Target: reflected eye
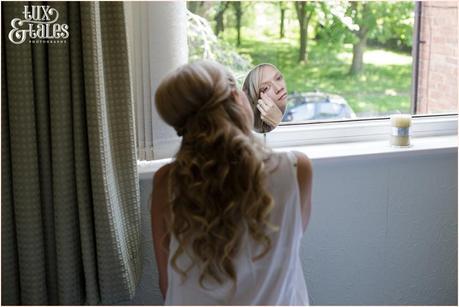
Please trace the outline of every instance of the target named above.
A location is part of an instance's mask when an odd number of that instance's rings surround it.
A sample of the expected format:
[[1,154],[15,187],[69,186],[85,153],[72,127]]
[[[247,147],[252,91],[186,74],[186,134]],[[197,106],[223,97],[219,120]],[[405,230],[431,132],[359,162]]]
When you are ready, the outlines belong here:
[[262,87],[260,90],[260,92],[265,93],[269,88],[269,86],[264,86],[266,87]]

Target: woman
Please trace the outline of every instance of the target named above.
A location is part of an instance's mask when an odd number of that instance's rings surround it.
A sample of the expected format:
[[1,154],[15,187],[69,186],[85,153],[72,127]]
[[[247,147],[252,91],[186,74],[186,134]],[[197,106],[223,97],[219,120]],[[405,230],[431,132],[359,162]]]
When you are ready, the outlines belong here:
[[253,116],[250,105],[244,93],[236,88],[234,77],[220,64],[208,61],[199,61],[179,68],[164,78],[159,86],[155,95],[156,106],[161,117],[184,138],[173,162],[160,168],[154,175],[151,209],[152,231],[161,289],[166,305],[308,305],[308,295],[299,258],[300,240],[309,219],[311,200],[312,167],[308,158],[302,153],[273,153],[257,142],[252,135]]
[[251,104],[254,115],[254,130],[260,133],[265,133],[270,131],[277,127],[281,120],[285,112],[287,101],[287,90],[285,81],[281,72],[272,64],[265,63],[258,65],[249,72],[243,84],[243,90],[246,94]]

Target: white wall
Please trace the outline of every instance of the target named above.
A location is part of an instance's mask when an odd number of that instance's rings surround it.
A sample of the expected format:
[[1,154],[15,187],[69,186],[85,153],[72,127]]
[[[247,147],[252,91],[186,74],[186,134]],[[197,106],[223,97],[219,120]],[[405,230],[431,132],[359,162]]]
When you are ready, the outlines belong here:
[[[350,158],[339,160],[326,160],[314,161],[313,207],[310,223],[302,243],[302,263],[312,305],[457,305],[457,148],[400,156]],[[158,287],[158,280],[151,238],[148,203],[152,180],[140,180],[143,211],[144,273],[135,298],[129,303],[135,305],[159,305],[163,303]]]
[[152,2],[148,1],[134,2],[124,2],[126,10],[126,20],[129,48],[129,54],[132,77],[133,96],[135,104],[137,147],[138,145],[138,159],[143,160],[159,159],[172,156],[176,151],[180,143],[178,136],[173,128],[165,124],[158,114],[154,101],[154,95],[160,82],[165,75],[188,61],[187,30],[186,1],[166,1]]

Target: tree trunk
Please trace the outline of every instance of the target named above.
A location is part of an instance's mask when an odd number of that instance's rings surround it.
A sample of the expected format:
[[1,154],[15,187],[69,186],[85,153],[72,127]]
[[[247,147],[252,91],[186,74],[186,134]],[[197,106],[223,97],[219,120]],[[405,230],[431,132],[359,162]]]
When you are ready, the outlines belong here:
[[305,28],[305,27],[302,26],[300,29],[300,43],[299,60],[297,61],[302,62],[306,62],[306,40],[307,32]]
[[216,29],[215,31],[217,37],[221,31],[222,32],[224,31],[223,20],[223,12],[218,12],[216,16]]
[[299,23],[300,27],[300,39],[299,62],[307,62],[308,56],[307,48],[308,42],[308,25],[314,11],[314,6],[309,7],[309,11],[307,5],[305,2],[295,2],[295,6],[297,13]]
[[241,25],[242,13],[241,2],[239,1],[235,1],[234,4],[236,14],[236,18],[237,36],[237,46],[238,48],[241,44]]
[[[363,70],[363,57],[366,47],[370,28],[368,23],[364,23],[363,20],[358,23],[359,27],[359,31],[353,31],[353,34],[357,37],[358,41],[353,45],[353,54],[352,63],[349,71],[349,75],[356,75],[360,74]],[[370,8],[368,3],[356,2],[351,2],[351,6],[353,10],[359,10],[360,8],[362,16],[367,16],[371,13]]]
[[284,28],[285,12],[286,9],[283,6],[282,8],[282,4],[281,2],[281,7],[280,11],[281,15],[280,26],[280,38],[284,38],[285,37]]
[[217,13],[215,17],[216,25],[216,31],[215,29],[216,36],[220,35],[218,34],[224,31],[224,21],[223,23],[224,14],[228,6],[229,2],[223,2],[219,4],[219,8]]
[[305,46],[304,41],[305,33],[304,28],[305,12],[305,3],[303,2],[295,2],[295,7],[297,14],[298,19],[300,28],[300,41],[299,60],[297,61],[301,62],[305,60]]
[[349,72],[350,75],[356,75],[360,74],[363,70],[363,56],[367,43],[367,37],[368,37],[365,33],[365,36],[360,38],[358,42],[357,43],[353,45],[353,54],[352,63]]

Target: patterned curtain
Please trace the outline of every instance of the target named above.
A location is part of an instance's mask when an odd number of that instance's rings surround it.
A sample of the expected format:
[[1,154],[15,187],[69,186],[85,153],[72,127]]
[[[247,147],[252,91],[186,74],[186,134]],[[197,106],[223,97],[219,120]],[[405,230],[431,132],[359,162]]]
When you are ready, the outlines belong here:
[[[141,273],[140,218],[140,204],[133,109],[123,2],[2,2],[2,196],[2,305],[111,304],[122,303],[132,298]],[[24,20],[28,16],[39,22],[26,21],[15,25],[21,29],[38,28],[40,23],[52,31],[56,27],[62,31],[64,24],[68,25],[68,37],[52,42],[29,41],[32,34],[16,30],[10,38],[13,18]],[[21,39],[21,34],[28,37],[23,43],[12,43]]]

